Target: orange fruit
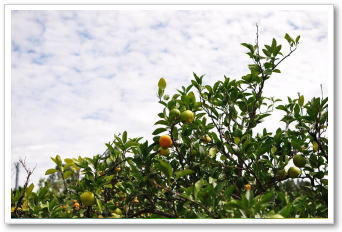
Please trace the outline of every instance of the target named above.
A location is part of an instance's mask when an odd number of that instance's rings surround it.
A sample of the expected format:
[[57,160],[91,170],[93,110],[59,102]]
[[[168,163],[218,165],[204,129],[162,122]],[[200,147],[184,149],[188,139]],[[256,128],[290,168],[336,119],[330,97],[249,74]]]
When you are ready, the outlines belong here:
[[170,136],[168,135],[162,135],[161,137],[160,135],[159,143],[161,147],[165,149],[170,147],[171,145],[172,147],[172,140]]
[[121,170],[121,168],[120,167],[116,167],[115,170],[116,172],[120,172]]
[[250,184],[246,184],[245,187],[246,192],[247,191],[251,190],[251,185]]

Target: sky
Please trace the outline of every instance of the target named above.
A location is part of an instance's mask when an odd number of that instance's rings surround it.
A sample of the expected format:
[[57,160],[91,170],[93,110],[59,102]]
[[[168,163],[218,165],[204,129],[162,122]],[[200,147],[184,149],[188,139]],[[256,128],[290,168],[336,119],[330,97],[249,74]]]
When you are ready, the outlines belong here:
[[[287,96],[296,97],[298,92],[309,98],[321,95],[320,84],[322,84],[324,95],[328,96],[328,68],[331,55],[328,51],[328,15],[327,11],[293,10],[263,10],[218,11],[42,11],[12,11],[11,26],[11,57],[12,61],[11,76],[11,138],[12,162],[25,157],[30,167],[37,167],[31,179],[35,182],[44,175],[45,170],[54,166],[49,157],[60,154],[62,158],[101,154],[106,150],[105,143],[113,140],[113,135],[127,130],[129,137],[142,137],[149,139],[156,126],[152,125],[158,120],[157,114],[162,110],[157,97],[157,81],[163,76],[167,81],[167,93],[172,94],[183,85],[188,85],[192,78],[192,71],[200,75],[205,74],[205,82],[209,84],[222,79],[224,75],[236,79],[248,73],[249,59],[240,43],[244,42],[251,43],[255,42],[256,22],[259,26],[259,44],[270,43],[273,37],[282,43],[284,50],[288,49],[287,42],[282,38],[286,32],[294,37],[300,34],[301,42],[297,51],[279,67],[283,73],[277,74],[266,83],[264,94],[286,100]],[[271,130],[280,126],[278,114],[271,120],[267,120],[265,126]],[[14,183],[15,172],[12,168],[12,187]],[[19,184],[23,184],[25,176],[21,175]]]

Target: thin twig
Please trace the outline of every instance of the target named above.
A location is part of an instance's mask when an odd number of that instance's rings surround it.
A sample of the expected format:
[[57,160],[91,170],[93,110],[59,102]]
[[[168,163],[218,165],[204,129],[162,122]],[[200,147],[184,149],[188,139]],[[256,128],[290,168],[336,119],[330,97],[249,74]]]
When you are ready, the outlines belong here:
[[23,199],[24,199],[26,190],[29,182],[29,180],[31,176],[36,168],[36,165],[32,170],[27,167],[26,162],[26,158],[23,160],[19,160],[20,163],[26,172],[27,174],[26,180],[24,185],[23,188],[22,194],[18,200],[16,206],[14,210],[14,213],[17,217],[18,215],[18,208],[21,207]]

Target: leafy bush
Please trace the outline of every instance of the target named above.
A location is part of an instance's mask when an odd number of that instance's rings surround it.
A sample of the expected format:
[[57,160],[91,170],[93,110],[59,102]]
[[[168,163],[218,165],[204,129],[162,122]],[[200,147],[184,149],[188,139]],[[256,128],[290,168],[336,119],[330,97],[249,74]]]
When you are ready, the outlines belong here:
[[[51,159],[56,167],[46,170],[47,179],[40,181],[37,191],[33,191],[33,184],[28,185],[29,175],[25,185],[12,191],[12,217],[17,218],[220,218],[326,218],[328,213],[327,207],[328,197],[327,165],[328,161],[328,141],[326,132],[328,125],[328,98],[316,97],[306,101],[303,95],[293,98],[288,97],[287,102],[263,95],[264,86],[274,73],[280,73],[279,65],[295,51],[299,43],[299,36],[293,39],[286,33],[285,38],[289,45],[289,52],[283,54],[282,47],[275,39],[263,48],[259,48],[258,33],[255,45],[242,43],[251,59],[248,73],[237,80],[226,77],[212,85],[205,85],[203,76],[193,75],[193,79],[188,86],[183,86],[173,95],[166,95],[166,81],[163,77],[158,84],[158,97],[163,109],[158,115],[160,120],[155,123],[158,127],[153,133],[153,142],[144,141],[143,138],[129,138],[127,132],[114,136],[114,140],[106,145],[107,149],[105,153],[91,157],[67,158],[63,160],[59,155]],[[277,110],[284,112],[281,122],[285,125],[273,132],[261,127],[264,120]],[[287,172],[294,156],[298,156],[295,164],[299,167]]]

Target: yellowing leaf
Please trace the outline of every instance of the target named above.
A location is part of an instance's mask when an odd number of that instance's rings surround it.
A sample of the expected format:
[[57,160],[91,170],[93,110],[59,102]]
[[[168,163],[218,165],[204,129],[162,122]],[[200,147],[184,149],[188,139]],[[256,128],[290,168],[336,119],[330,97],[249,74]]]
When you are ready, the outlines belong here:
[[32,184],[27,187],[26,190],[26,194],[29,195],[30,195],[33,190],[34,186],[33,182]]
[[67,164],[72,163],[73,163],[73,160],[69,158],[65,158],[67,159],[64,159],[65,163],[69,163]]
[[304,102],[304,97],[305,96],[301,95],[298,100],[298,104],[301,106],[303,106]]
[[239,144],[240,142],[240,138],[238,137],[234,137],[234,142],[235,144]]
[[48,169],[45,173],[45,175],[49,175],[54,173],[58,171],[59,170],[53,169]]

